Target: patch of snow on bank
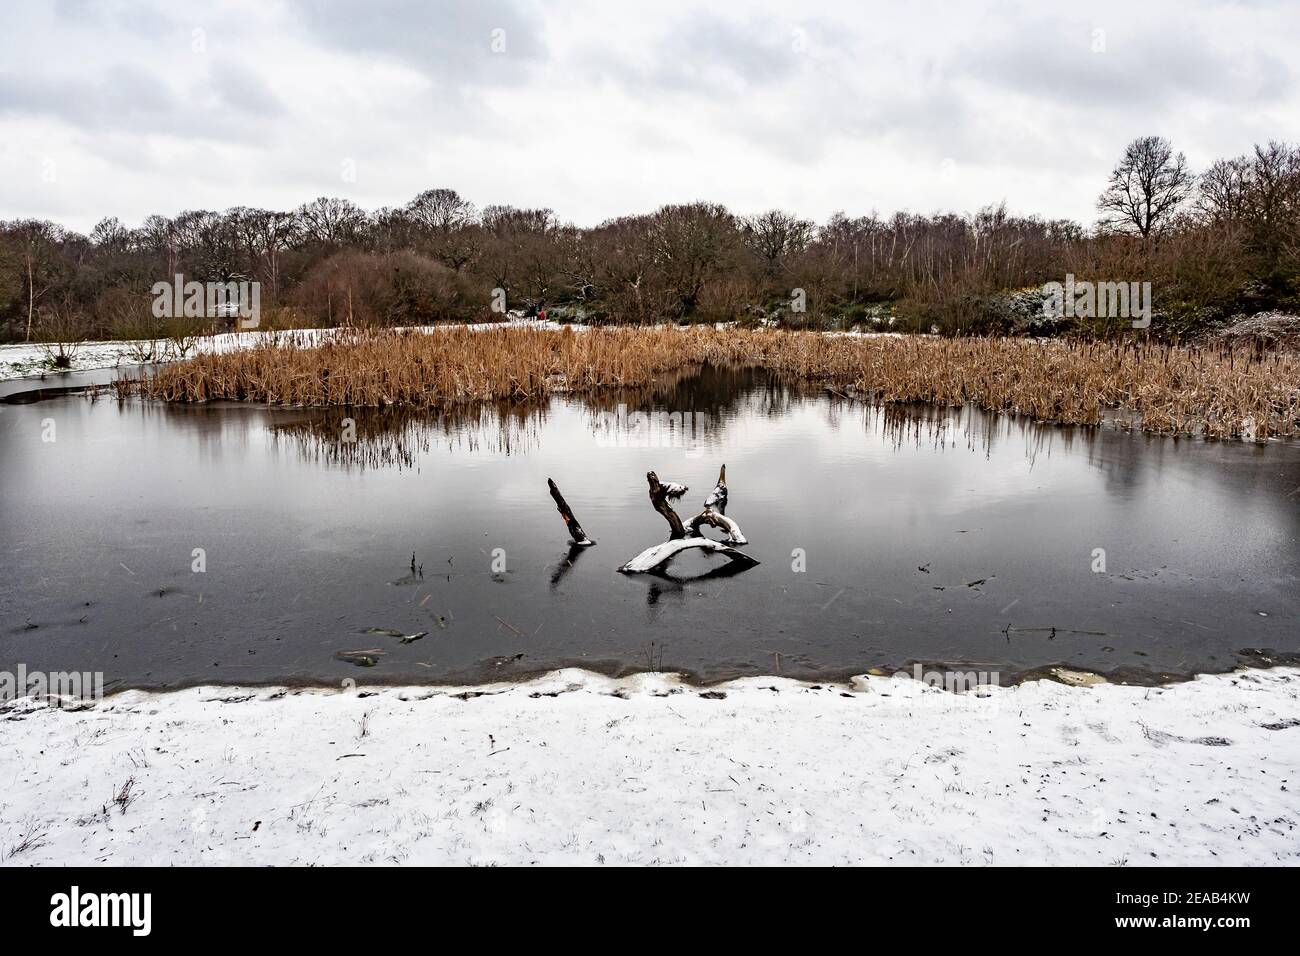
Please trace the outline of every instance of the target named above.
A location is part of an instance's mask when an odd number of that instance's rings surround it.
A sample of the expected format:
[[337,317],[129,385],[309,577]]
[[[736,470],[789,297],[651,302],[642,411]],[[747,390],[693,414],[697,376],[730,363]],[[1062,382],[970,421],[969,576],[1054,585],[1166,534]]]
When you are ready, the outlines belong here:
[[[58,347],[48,343],[33,343],[0,345],[0,381],[55,374],[64,371],[82,371],[140,364],[142,355],[154,355],[153,362],[174,362],[181,358],[174,343],[164,338],[151,342],[144,340],[98,341],[80,343],[68,349],[73,352],[69,369],[55,369],[50,366],[50,352]],[[197,337],[185,358],[201,354],[221,354],[275,341],[291,341],[303,347],[318,345],[342,333],[351,333],[351,329],[290,329],[292,330],[234,332]],[[452,328],[487,330],[507,327],[557,330],[567,327],[554,322],[518,317],[506,322],[397,327],[392,331],[431,333]]]
[[[174,343],[161,338],[155,342],[125,340],[86,342],[76,345],[70,368],[59,370],[51,368],[48,359],[52,346],[39,343],[0,345],[0,380],[52,374],[62,371],[82,371],[140,364],[140,355],[153,354],[159,362],[177,361],[180,357]],[[220,334],[196,338],[186,357],[202,354],[223,353],[250,347],[269,340],[293,338],[305,345],[316,344],[336,330],[303,329],[274,332],[258,331]]]
[[[850,687],[753,677],[701,691],[665,674],[614,679],[567,669],[524,684],[331,692],[207,687],[166,694],[125,692],[84,711],[59,710],[27,700],[0,705],[0,857],[8,864],[193,864],[518,863],[522,864],[787,863],[1251,865],[1299,862],[1300,670],[1280,668],[1203,677],[1161,689],[1103,684],[1079,689],[1044,680],[989,690],[988,696],[955,695],[906,678],[856,678]],[[125,809],[113,802],[129,781]]]

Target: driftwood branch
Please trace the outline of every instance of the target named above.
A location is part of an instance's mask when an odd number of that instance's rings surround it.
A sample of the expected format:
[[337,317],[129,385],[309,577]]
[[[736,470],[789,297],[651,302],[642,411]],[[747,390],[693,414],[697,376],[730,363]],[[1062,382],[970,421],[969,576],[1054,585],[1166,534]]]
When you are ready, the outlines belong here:
[[705,500],[703,511],[688,523],[689,534],[699,536],[701,527],[705,524],[724,530],[728,536],[727,541],[732,544],[743,545],[748,543],[737,522],[725,515],[725,510],[728,500],[725,464],[722,464],[716,485]]
[[670,528],[670,540],[678,540],[687,536],[681,519],[667,501],[669,494],[668,487],[660,482],[654,471],[647,473],[650,500],[655,509],[668,521]]
[[[677,555],[686,550],[697,549],[727,557],[739,571],[758,565],[757,560],[730,545],[748,543],[737,523],[722,513],[727,497],[724,464],[720,472],[718,483],[706,500],[704,510],[691,520],[688,529],[667,501],[669,494],[668,485],[661,483],[654,472],[647,473],[650,500],[657,511],[670,523],[670,537],[668,541],[647,549],[629,561],[618,570],[624,573],[644,573],[660,570]],[[728,535],[728,543],[716,541],[703,536],[699,530],[705,524],[725,530]]]
[[743,569],[759,565],[758,561],[747,554],[725,543],[702,537],[687,537],[679,539],[673,539],[648,549],[629,561],[618,570],[624,573],[644,573],[659,570],[678,554],[688,549],[699,549],[709,553],[718,554],[728,558]]
[[582,547],[593,545],[597,543],[588,537],[565,500],[554,481],[548,478],[548,486],[551,495],[575,545]]
[[737,522],[722,514],[706,507],[704,511],[692,518],[688,525],[689,532],[693,536],[699,536],[701,526],[705,524],[718,528],[727,532],[727,539],[729,543],[743,545],[748,543]]
[[720,469],[719,478],[714,488],[705,500],[704,506],[705,510],[713,510],[721,514],[725,514],[728,497],[728,491],[726,483],[726,467],[724,463]]

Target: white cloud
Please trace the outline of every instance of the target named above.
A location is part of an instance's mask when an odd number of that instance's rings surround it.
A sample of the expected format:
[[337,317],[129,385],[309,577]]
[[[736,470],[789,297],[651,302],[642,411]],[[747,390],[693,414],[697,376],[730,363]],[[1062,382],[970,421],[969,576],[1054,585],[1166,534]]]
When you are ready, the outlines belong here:
[[136,222],[150,213],[246,204],[288,208],[321,194],[343,195],[369,208],[402,203],[426,187],[452,186],[479,204],[545,205],[581,225],[675,201],[707,197],[743,213],[779,205],[821,220],[832,212],[969,210],[1004,199],[1016,211],[1092,221],[1094,200],[1123,145],[1137,134],[1165,134],[1199,166],[1271,138],[1300,140],[1300,89],[1292,62],[1300,31],[1300,10],[1294,3],[1126,2],[1048,5],[1021,0],[979,4],[761,2],[734,6],[670,0],[636,8],[592,0],[561,5],[525,0],[459,4],[393,0],[371,2],[63,3],[14,6],[0,46],[0,217],[38,215],[84,230],[105,214]]

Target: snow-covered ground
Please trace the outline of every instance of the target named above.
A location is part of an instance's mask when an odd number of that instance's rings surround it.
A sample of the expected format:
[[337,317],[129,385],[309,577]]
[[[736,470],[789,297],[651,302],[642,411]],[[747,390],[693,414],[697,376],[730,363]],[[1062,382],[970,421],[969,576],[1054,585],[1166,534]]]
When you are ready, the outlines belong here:
[[[175,361],[179,358],[175,345],[167,340],[152,341],[89,341],[78,344],[73,352],[70,368],[62,371],[80,371],[140,364],[144,361]],[[50,363],[50,351],[58,347],[38,343],[0,345],[0,381],[55,373]],[[187,357],[203,353],[219,353],[249,347],[270,337],[295,335],[305,342],[318,341],[322,330],[302,330],[295,332],[255,332],[227,333],[197,338]]]
[[[70,367],[61,371],[83,371],[152,362],[176,361],[181,357],[174,343],[165,339],[153,341],[144,340],[100,341],[79,343],[73,352]],[[303,346],[315,345],[348,330],[330,329],[297,329],[281,331],[254,331],[225,333],[195,338],[192,348],[186,351],[186,358],[199,354],[223,353],[251,347],[268,341],[291,340]],[[0,345],[0,381],[56,373],[50,362],[52,351],[57,351],[57,346],[40,343]],[[507,323],[481,323],[470,326],[450,325],[400,327],[397,331],[433,332],[454,327],[485,329],[499,328],[504,326],[556,329],[563,327],[556,323],[514,317]]]
[[1300,862],[1300,670],[1280,668],[1211,676],[1163,688],[1035,682],[960,696],[905,678],[857,678],[848,687],[754,677],[702,691],[665,674],[613,679],[569,669],[526,683],[476,687],[322,691],[202,688],[167,694],[126,692],[77,712],[21,700],[0,708],[0,854],[8,864],[687,863],[1120,864],[1295,864]]

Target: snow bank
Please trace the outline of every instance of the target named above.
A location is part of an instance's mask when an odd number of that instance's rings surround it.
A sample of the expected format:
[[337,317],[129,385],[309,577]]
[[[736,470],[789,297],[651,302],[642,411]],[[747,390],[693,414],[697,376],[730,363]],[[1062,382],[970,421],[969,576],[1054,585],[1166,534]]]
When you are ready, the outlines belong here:
[[[50,368],[49,358],[51,346],[36,343],[0,345],[0,381],[29,377],[55,374],[59,371],[82,371],[140,364],[142,354],[153,354],[158,362],[176,361],[180,358],[173,343],[164,338],[154,342],[125,340],[86,342],[76,345],[69,369],[57,370]],[[349,330],[329,329],[295,329],[278,331],[255,331],[224,333],[196,338],[194,346],[186,354],[186,358],[199,354],[219,354],[251,347],[268,341],[291,340],[302,346],[316,345]],[[501,323],[452,324],[400,327],[394,330],[430,333],[450,328],[492,329],[508,326],[555,330],[565,327],[551,321],[544,322],[520,317]],[[141,346],[153,346],[152,351]]]
[[850,687],[754,677],[702,691],[665,674],[613,679],[567,669],[531,682],[477,687],[326,691],[202,688],[167,694],[125,692],[79,712],[21,700],[0,708],[0,853],[8,864],[692,863],[1117,864],[1266,864],[1299,862],[1300,670],[1280,668],[1211,676],[1164,688],[1099,685],[1080,689],[1044,680],[960,696],[905,678],[857,678]]
[[[69,370],[54,370],[49,365],[49,347],[38,343],[0,346],[0,381],[24,377],[55,374],[59,371],[81,371],[139,364],[141,355],[148,353],[150,344],[157,361],[177,361],[179,356],[173,343],[163,338],[153,343],[126,340],[86,342],[76,345]],[[304,344],[314,344],[334,330],[303,329],[278,332],[256,332],[225,333],[197,338],[185,357],[191,357],[197,354],[222,353],[250,347],[268,339],[294,337]]]

